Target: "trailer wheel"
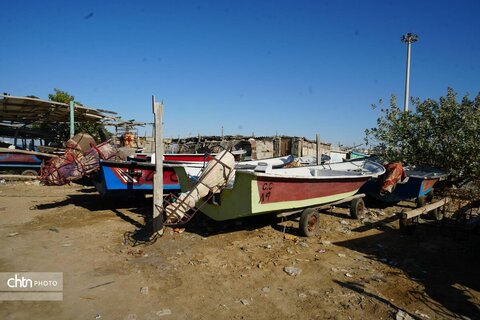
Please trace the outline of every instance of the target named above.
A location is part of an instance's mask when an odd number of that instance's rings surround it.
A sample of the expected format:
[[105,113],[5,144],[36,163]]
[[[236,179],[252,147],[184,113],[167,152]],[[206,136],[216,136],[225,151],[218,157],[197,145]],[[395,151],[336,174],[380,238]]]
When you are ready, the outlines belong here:
[[414,218],[407,219],[407,218],[402,216],[401,218],[400,216],[399,222],[400,232],[405,235],[412,235],[415,230],[416,225],[414,219]]
[[299,224],[300,233],[307,237],[316,235],[318,231],[319,227],[319,215],[318,211],[312,208],[305,208],[301,214]]
[[362,198],[356,198],[352,200],[350,204],[350,216],[355,219],[360,219],[364,217],[365,213],[365,206],[364,202]]
[[28,170],[24,170],[22,173],[23,176],[37,176],[38,174],[38,172],[34,170],[30,170],[30,169]]
[[443,218],[443,214],[442,210],[439,209],[441,208],[437,208],[429,212],[430,217],[436,221],[441,221]]
[[[442,220],[443,218],[443,213],[440,209],[439,211],[440,208],[436,208],[428,213],[428,216],[432,219],[438,221]],[[431,203],[433,202],[434,194],[434,190],[432,189],[426,196],[427,203]]]

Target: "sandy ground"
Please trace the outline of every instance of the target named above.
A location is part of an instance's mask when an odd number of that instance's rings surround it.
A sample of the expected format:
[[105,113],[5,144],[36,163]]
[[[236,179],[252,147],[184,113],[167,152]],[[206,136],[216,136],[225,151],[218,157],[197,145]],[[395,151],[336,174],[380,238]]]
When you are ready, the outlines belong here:
[[[151,211],[151,200],[101,198],[92,187],[77,186],[55,187],[29,185],[23,183],[0,185],[0,271],[29,271],[64,272],[64,301],[0,301],[0,319],[328,319],[402,319],[402,310],[415,319],[480,319],[479,237],[426,221],[420,225],[412,236],[402,236],[398,230],[398,223],[392,215],[411,204],[388,208],[371,208],[367,220],[359,221],[350,219],[345,208],[337,208],[321,213],[321,229],[318,236],[307,238],[298,236],[296,220],[284,222],[271,216],[218,223],[198,214],[181,234],[168,229],[154,244],[132,246],[133,242],[124,240],[128,233],[142,227]],[[293,276],[284,271],[286,267],[294,267],[300,274]]]

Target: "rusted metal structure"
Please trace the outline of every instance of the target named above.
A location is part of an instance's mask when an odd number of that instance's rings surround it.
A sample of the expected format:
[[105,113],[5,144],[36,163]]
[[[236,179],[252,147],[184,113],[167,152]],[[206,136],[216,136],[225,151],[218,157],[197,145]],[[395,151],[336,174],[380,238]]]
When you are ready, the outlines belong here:
[[[65,103],[26,97],[12,96],[11,95],[0,95],[0,124],[24,124],[39,123],[62,122],[70,122],[70,105]],[[76,122],[95,121],[102,121],[106,119],[114,118],[115,112],[104,110],[86,107],[78,104],[74,104],[74,118]]]

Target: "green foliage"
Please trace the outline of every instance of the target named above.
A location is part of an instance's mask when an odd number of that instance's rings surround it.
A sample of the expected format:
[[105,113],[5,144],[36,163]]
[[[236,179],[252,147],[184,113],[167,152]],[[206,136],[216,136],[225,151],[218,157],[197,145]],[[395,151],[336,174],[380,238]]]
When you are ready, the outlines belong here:
[[457,101],[457,95],[452,88],[448,88],[447,95],[437,101],[430,99],[421,102],[418,98],[412,101],[416,111],[403,112],[397,105],[395,95],[390,99],[390,108],[382,109],[382,115],[377,121],[377,127],[366,130],[366,144],[375,145],[374,151],[390,161],[399,161],[406,164],[427,165],[448,170],[453,181],[460,184],[470,181],[478,181],[480,176],[480,93],[472,101],[466,94],[460,102]]
[[[64,143],[70,138],[70,127],[69,123],[42,123],[34,127],[36,127],[45,131],[49,133],[51,137],[50,140],[46,140],[46,144],[59,147],[62,147]],[[101,126],[101,124],[93,122],[84,122],[80,123],[75,123],[74,126],[75,133],[88,133],[98,142],[102,141],[99,135],[98,131]]]
[[76,101],[75,100],[75,97],[69,94],[68,92],[60,90],[61,89],[55,88],[54,89],[54,93],[48,95],[49,100],[57,102],[66,103],[70,103],[70,101],[75,101],[76,105],[77,104],[82,105],[81,103]]
[[[42,123],[34,126],[51,134],[51,140],[46,141],[46,143],[52,145],[61,147],[65,141],[69,140],[70,134],[70,127],[69,123]],[[74,125],[75,133],[87,133],[91,135],[97,142],[101,141],[99,134],[100,123],[92,122],[76,122]],[[65,91],[55,88],[53,93],[48,95],[49,100],[57,102],[65,103],[69,103],[71,101],[75,101],[75,104],[82,105],[80,102],[76,101],[74,96]]]

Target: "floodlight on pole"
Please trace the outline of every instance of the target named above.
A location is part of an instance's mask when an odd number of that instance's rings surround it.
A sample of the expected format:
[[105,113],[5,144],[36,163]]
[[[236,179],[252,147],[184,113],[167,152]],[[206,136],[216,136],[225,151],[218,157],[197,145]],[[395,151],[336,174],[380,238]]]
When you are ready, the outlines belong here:
[[405,86],[404,107],[404,111],[406,112],[408,111],[409,89],[410,67],[411,44],[419,40],[418,35],[410,33],[407,33],[400,38],[403,43],[407,43],[407,56],[406,75]]

